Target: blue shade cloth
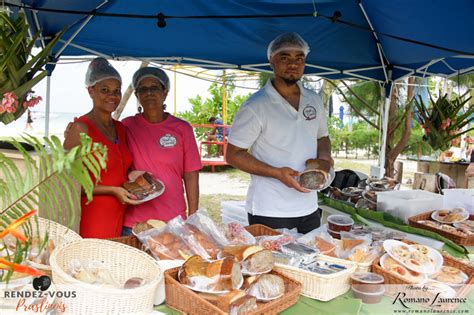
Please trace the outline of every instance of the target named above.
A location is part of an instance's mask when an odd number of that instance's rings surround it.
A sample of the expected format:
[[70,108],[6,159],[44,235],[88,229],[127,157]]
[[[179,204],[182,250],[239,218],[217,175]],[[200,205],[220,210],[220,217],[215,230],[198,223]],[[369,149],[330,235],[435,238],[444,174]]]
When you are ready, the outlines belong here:
[[[62,52],[62,56],[72,56],[100,54],[118,58],[157,58],[171,62],[208,66],[217,61],[223,68],[239,67],[243,69],[269,69],[266,53],[268,44],[280,33],[297,32],[308,43],[311,50],[307,58],[306,72],[333,79],[344,78],[358,78],[386,81],[385,73],[382,67],[381,56],[395,80],[408,75],[452,75],[470,71],[474,65],[474,18],[474,0],[434,0],[430,1],[412,0],[298,0],[223,0],[219,1],[199,0],[163,0],[159,1],[139,0],[134,1],[112,0],[99,7],[102,1],[94,0],[44,0],[40,1],[24,0],[20,3],[39,8],[91,11],[96,8],[99,13],[131,14],[157,16],[160,12],[166,16],[245,16],[284,15],[276,17],[188,19],[182,18],[165,18],[166,27],[158,28],[158,19],[95,16],[81,29],[87,14],[68,14],[53,12],[37,11],[43,38],[47,38],[67,26],[71,26],[63,38],[68,39],[79,30],[69,46]],[[30,24],[35,31],[32,12],[26,9]],[[58,52],[64,44],[60,41],[53,51]],[[377,37],[370,31],[369,22],[377,33]],[[298,14],[305,17],[285,17]],[[378,37],[381,51],[377,49]],[[312,16],[315,9],[318,16]]]

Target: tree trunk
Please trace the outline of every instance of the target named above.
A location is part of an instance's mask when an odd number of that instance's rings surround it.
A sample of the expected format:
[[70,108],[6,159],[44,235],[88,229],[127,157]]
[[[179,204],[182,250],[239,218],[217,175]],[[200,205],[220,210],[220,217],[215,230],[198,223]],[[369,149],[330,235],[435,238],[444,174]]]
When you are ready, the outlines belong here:
[[[406,112],[402,120],[403,128],[402,135],[397,144],[392,136],[387,139],[387,152],[385,160],[385,168],[386,170],[385,175],[389,177],[394,177],[394,165],[395,161],[399,155],[405,148],[409,140],[411,133],[411,126],[413,115],[411,102],[414,96],[414,88],[415,78],[411,76],[408,80],[406,108]],[[394,135],[395,129],[399,127],[397,121],[396,112],[397,106],[396,102],[398,95],[394,92],[390,101],[388,135]]]
[[[130,83],[127,88],[123,96],[119,105],[113,114],[113,118],[117,120],[119,120],[122,113],[131,96],[133,93],[133,88],[131,83]],[[141,68],[145,67],[149,65],[149,61],[143,61],[140,66],[139,68]]]

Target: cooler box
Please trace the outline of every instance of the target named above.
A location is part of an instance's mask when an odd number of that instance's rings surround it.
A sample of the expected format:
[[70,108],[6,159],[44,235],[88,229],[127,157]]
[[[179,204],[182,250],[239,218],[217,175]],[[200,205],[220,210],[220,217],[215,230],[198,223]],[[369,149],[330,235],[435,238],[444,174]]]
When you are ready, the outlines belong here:
[[403,190],[395,191],[391,191],[377,192],[377,211],[383,211],[401,219],[408,224],[408,218],[431,210],[443,209],[443,197],[442,195],[420,190]]

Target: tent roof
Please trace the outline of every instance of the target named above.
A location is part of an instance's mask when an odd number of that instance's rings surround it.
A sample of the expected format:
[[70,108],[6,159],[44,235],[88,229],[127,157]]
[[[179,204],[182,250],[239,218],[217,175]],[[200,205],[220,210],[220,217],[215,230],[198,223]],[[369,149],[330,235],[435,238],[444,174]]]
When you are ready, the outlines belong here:
[[[57,45],[54,51],[62,56],[81,56],[95,54],[121,59],[148,59],[162,63],[176,63],[197,65],[209,68],[269,69],[266,54],[267,45],[279,33],[290,31],[298,32],[310,45],[311,51],[307,59],[306,72],[330,78],[359,78],[386,81],[387,77],[384,67],[392,70],[392,79],[396,80],[408,75],[457,75],[474,70],[474,1],[470,0],[313,0],[222,0],[218,1],[200,0],[136,0],[132,1],[120,0],[101,1],[95,0],[23,0],[21,4],[39,11],[26,10],[31,27],[41,30],[44,37],[52,36],[66,26],[71,26],[63,38],[72,42],[62,51],[63,42]],[[115,14],[138,15],[138,17],[94,16],[89,19],[86,13],[94,11],[100,14]],[[166,27],[160,29],[157,25],[159,12],[165,15]],[[42,11],[44,9],[82,11],[76,14]],[[336,20],[336,12],[342,15]],[[315,10],[319,16],[312,16]]]

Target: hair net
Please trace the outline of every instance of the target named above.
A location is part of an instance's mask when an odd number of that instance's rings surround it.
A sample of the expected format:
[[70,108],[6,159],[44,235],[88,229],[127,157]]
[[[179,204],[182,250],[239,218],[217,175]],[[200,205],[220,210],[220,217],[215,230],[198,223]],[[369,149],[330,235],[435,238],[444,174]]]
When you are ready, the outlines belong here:
[[136,90],[141,80],[145,79],[150,77],[155,78],[161,83],[166,90],[169,90],[170,85],[170,81],[169,78],[165,72],[161,69],[154,67],[143,67],[138,70],[134,73],[132,81],[133,87]]
[[293,32],[288,33],[284,33],[275,38],[268,46],[267,51],[267,55],[268,59],[269,59],[276,54],[284,50],[296,49],[304,52],[305,58],[311,50],[305,40],[298,34]]
[[85,83],[87,87],[93,86],[97,83],[103,80],[108,79],[116,79],[122,83],[121,77],[117,70],[104,58],[98,57],[93,60],[89,65],[87,70],[85,79]]

